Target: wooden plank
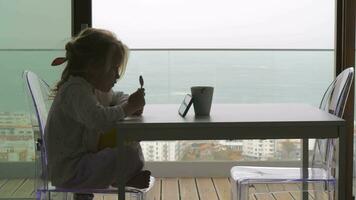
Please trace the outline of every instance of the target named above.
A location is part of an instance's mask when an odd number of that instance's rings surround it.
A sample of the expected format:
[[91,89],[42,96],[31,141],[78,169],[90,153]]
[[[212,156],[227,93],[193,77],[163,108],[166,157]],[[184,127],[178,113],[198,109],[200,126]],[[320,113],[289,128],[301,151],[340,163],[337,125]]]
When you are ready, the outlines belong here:
[[275,199],[272,194],[268,193],[255,193],[254,195],[257,200],[275,200]]
[[[257,200],[255,196],[256,190],[255,185],[253,184],[248,184],[248,190],[249,200]],[[229,186],[230,192],[230,198],[231,196],[233,191],[230,190],[232,190],[231,186],[232,188],[231,182],[232,182],[231,178],[227,178],[230,184],[230,188]],[[220,200],[224,200],[222,199],[220,198]]]
[[12,194],[13,198],[26,198],[35,197],[31,195],[34,193],[34,183],[35,185],[34,179],[27,178],[19,188]]
[[20,187],[25,180],[26,179],[9,179],[0,189],[0,197],[11,197],[14,192]]
[[266,184],[269,191],[270,192],[274,192],[285,191],[284,186],[283,188],[283,184],[279,183],[270,183]]
[[249,184],[249,194],[250,198],[255,199],[256,199],[254,194],[257,192],[254,184]]
[[309,183],[308,186],[308,190],[319,191],[325,191],[326,187],[324,182],[317,182],[313,183]]
[[109,194],[104,194],[103,196],[103,200],[117,200],[118,199],[117,195]]
[[[290,191],[291,196],[292,195],[295,200],[303,200],[302,195],[303,195],[301,190],[299,191]],[[311,195],[310,191],[308,197],[310,199],[314,199]]]
[[[222,200],[231,198],[231,187],[229,178],[197,178],[196,180],[193,178],[163,178],[165,179],[156,178],[155,184],[151,190],[147,193],[146,198],[148,200],[179,200],[199,200],[199,196],[201,200]],[[296,183],[286,183],[282,184],[251,184],[249,188],[250,196],[250,200],[302,200],[301,185]],[[35,197],[34,184],[35,179],[0,179],[0,199],[7,199],[11,198],[16,199],[30,199]],[[308,189],[318,189],[322,191],[309,191],[309,199],[328,200],[328,193],[322,190],[324,188],[322,184],[310,184]],[[117,200],[117,196],[114,194],[95,194],[94,200]],[[275,192],[282,190],[282,189],[289,192]]]
[[94,199],[92,200],[104,200],[104,195],[102,194],[94,194]]
[[290,193],[288,192],[274,192],[273,195],[276,200],[294,200]]
[[211,178],[198,178],[200,179],[196,179],[197,183],[198,192],[199,194],[200,200],[218,200],[218,197],[216,192]]
[[5,183],[9,180],[7,179],[0,179],[0,187],[1,189],[4,184],[5,186]]
[[153,186],[150,190],[146,195],[147,195],[146,198],[148,200],[160,200],[161,196],[161,179],[159,178],[155,178],[155,181]]
[[285,191],[300,191],[301,189],[301,188],[300,184],[296,183],[287,183],[283,184]]
[[[302,200],[302,192],[301,187],[302,189],[302,184],[300,183],[287,183],[283,184],[283,185],[286,191],[288,191],[295,200]],[[313,199],[309,191],[309,199]]]
[[[296,200],[302,200],[302,194],[301,187],[302,189],[301,183],[284,183],[283,186],[285,191],[288,191],[292,197]],[[320,190],[320,185],[310,184],[309,186],[309,190],[315,188],[316,185]],[[313,191],[310,191],[309,194],[309,199],[314,199]],[[328,198],[324,196],[326,195],[324,194],[319,194],[320,197],[322,195],[322,199],[326,199]]]
[[257,200],[257,199],[255,195],[256,194],[250,194],[249,199],[250,200]]
[[194,178],[179,178],[179,179],[180,197],[181,200],[199,200],[199,196],[198,196],[196,183]]
[[217,194],[220,200],[231,199],[231,186],[229,180],[226,178],[213,178],[213,182],[215,186],[215,188],[217,192]]
[[255,188],[255,192],[258,193],[268,193],[268,189],[266,185],[267,184],[253,184],[252,188],[253,186]]
[[162,178],[162,191],[161,196],[162,194],[162,200],[178,200],[179,198],[178,180],[177,178]]
[[320,200],[328,199],[329,194],[325,190],[325,183],[323,182],[317,182],[313,183],[310,183],[308,184],[309,194],[313,199],[322,199]]
[[318,199],[319,200],[319,199],[323,200],[327,200],[329,195],[326,191],[311,191],[310,193],[309,191],[309,195],[314,199]]
[[[257,200],[275,200],[272,194],[268,192],[269,190],[266,184],[260,183],[258,184],[251,184],[249,189],[250,195],[251,196],[255,196],[253,197]],[[254,194],[251,194],[251,192],[254,192]]]

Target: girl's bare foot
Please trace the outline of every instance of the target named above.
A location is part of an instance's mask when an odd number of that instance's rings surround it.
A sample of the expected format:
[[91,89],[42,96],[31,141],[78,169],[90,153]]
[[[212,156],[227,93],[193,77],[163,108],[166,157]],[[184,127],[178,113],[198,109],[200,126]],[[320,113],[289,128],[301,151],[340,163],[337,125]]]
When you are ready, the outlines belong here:
[[142,170],[144,171],[141,171],[127,182],[126,185],[127,186],[133,187],[141,189],[148,188],[149,186],[151,172],[147,170]]

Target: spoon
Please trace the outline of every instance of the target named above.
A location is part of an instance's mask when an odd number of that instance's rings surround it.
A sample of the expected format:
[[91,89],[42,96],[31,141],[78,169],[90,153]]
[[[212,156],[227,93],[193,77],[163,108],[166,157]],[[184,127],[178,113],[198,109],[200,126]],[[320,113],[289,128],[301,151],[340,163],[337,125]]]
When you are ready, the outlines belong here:
[[144,81],[142,75],[139,76],[139,80],[141,88],[142,90],[144,83]]

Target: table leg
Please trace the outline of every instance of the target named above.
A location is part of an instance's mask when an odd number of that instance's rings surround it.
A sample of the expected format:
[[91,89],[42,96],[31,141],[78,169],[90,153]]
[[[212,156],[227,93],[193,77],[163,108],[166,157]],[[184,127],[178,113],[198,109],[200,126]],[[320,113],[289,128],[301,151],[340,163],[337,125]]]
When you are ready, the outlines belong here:
[[[302,142],[303,142],[302,149],[302,172],[303,180],[307,180],[309,175],[308,176],[309,158],[309,139],[303,139]],[[303,200],[308,200],[308,182],[304,181],[302,182],[302,186]]]
[[[346,171],[346,149],[347,151],[346,145],[347,135],[346,128],[344,127],[340,127],[339,129],[339,133],[338,152],[337,156],[338,154],[336,173],[336,182],[337,184],[335,194],[338,198],[338,200],[342,200],[346,199],[346,189],[345,184],[347,172]],[[352,176],[352,174],[349,175]]]
[[124,163],[125,157],[124,138],[118,131],[117,133],[117,144],[118,156],[117,161],[118,171],[117,175],[118,193],[118,200],[125,200],[125,184],[126,186],[125,179]]

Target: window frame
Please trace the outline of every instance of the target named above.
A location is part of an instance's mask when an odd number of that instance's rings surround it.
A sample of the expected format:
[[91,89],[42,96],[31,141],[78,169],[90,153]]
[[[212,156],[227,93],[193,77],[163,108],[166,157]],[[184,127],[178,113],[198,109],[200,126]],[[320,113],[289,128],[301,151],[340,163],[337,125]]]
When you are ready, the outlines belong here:
[[[334,64],[335,78],[342,70],[355,65],[355,12],[356,4],[354,0],[335,0],[336,13],[335,26],[335,55]],[[92,0],[72,0],[72,35],[78,34],[83,27],[92,27]],[[354,85],[353,83],[349,97],[347,106],[345,110],[344,118],[347,123],[346,127],[348,135],[347,154],[347,164],[346,169],[352,173],[353,165],[353,148],[354,126]],[[348,198],[352,196],[352,175],[347,178],[347,179],[345,184]]]

